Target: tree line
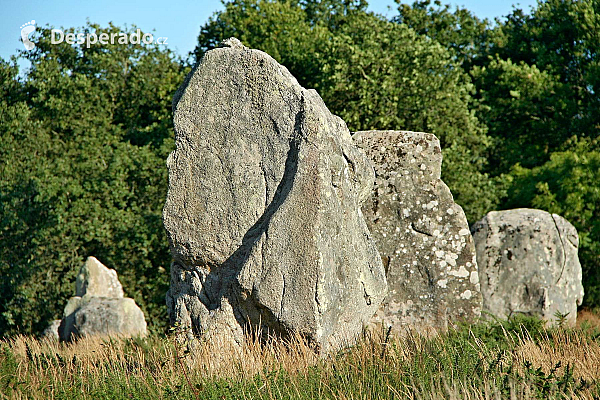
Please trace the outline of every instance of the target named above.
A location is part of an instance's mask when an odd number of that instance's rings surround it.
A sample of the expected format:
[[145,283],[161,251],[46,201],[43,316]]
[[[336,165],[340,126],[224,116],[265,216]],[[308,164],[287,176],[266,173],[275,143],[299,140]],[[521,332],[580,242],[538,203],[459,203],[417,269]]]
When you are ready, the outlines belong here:
[[[441,141],[444,156],[442,176],[472,224],[490,210],[524,207],[538,208],[562,215],[578,228],[587,307],[600,307],[600,96],[600,0],[544,0],[528,13],[515,7],[504,20],[480,20],[471,11],[428,0],[399,5],[391,19],[367,11],[365,0],[231,0],[201,27],[196,48],[186,59],[154,44],[50,44],[50,27],[38,28],[35,49],[0,63],[0,336],[42,331],[51,319],[60,318],[65,302],[72,294],[76,273],[88,255],[94,255],[106,265],[117,270],[127,295],[134,298],[145,313],[151,330],[164,331],[168,322],[163,298],[168,287],[170,255],[161,219],[167,186],[166,157],[174,147],[171,105],[172,95],[201,56],[232,35],[248,46],[265,51],[288,68],[304,87],[317,89],[331,111],[344,119],[351,130],[395,129],[433,132]],[[83,28],[62,29],[66,33],[73,32],[118,34],[126,29],[89,23]],[[20,74],[17,65],[18,57],[31,61],[31,69]]]

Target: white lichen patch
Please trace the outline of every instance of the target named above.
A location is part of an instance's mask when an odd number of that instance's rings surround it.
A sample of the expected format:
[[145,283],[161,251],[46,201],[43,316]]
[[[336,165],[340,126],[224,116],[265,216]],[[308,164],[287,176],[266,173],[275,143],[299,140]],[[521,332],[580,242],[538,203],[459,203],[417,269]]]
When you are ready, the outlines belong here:
[[437,282],[438,286],[440,286],[442,288],[447,288],[447,284],[448,280],[446,279],[442,279]]
[[432,209],[437,206],[439,205],[438,201],[434,200],[433,200],[428,203],[427,202],[426,208],[428,209]]
[[469,276],[470,275],[468,270],[464,267],[466,266],[460,266],[459,270],[457,271],[452,270],[447,273],[450,275],[452,275],[460,278],[464,278]]
[[456,254],[452,253],[446,253],[445,257],[445,261],[450,265],[454,267],[457,265],[456,260],[458,257]]
[[479,280],[478,271],[472,271],[470,275],[470,282],[473,284],[478,284],[479,282]]
[[472,296],[472,292],[469,290],[465,290],[462,294],[461,292],[460,298],[463,299],[467,300],[471,298]]

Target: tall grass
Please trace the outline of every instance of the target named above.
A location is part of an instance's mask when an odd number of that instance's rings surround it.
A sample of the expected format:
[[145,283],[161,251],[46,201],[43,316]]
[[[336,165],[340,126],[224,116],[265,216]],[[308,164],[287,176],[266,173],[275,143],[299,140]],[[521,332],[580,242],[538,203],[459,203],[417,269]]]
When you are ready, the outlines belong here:
[[377,331],[365,332],[356,345],[326,357],[318,357],[298,336],[285,342],[272,340],[262,343],[249,338],[243,346],[228,346],[224,343],[205,343],[188,352],[172,338],[157,337],[126,339],[86,338],[70,345],[20,336],[0,342],[0,399],[330,399],[438,399],[463,399],[598,398],[600,394],[600,340],[597,331],[590,327],[572,329],[562,328],[545,330],[541,322],[533,319],[514,319],[507,322],[484,322],[428,337],[409,332],[401,337]]

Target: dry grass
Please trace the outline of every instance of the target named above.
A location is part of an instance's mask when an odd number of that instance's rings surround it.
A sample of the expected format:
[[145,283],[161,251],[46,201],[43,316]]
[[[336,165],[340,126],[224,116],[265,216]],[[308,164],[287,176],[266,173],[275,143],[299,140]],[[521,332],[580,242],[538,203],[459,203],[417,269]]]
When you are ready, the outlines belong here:
[[[88,398],[85,394],[94,392],[94,387],[113,380],[123,380],[127,387],[134,381],[143,386],[142,390],[152,393],[167,394],[186,385],[190,392],[198,391],[195,383],[213,379],[226,379],[234,382],[249,381],[256,377],[263,377],[271,371],[283,370],[291,376],[308,373],[310,367],[317,365],[322,359],[309,348],[300,337],[287,342],[272,340],[263,343],[248,339],[244,346],[234,346],[227,342],[204,343],[196,346],[192,352],[172,339],[156,338],[145,339],[85,338],[70,344],[46,340],[37,340],[31,337],[19,336],[0,342],[0,348],[8,349],[15,359],[17,382],[27,382],[27,387],[22,387],[9,398],[54,398],[55,394],[72,391],[73,385],[80,385],[82,398]],[[6,363],[6,353],[0,356],[0,363]],[[0,392],[0,399],[8,398]]]
[[600,332],[600,314],[589,310],[585,309],[578,312],[577,321],[577,326],[581,328],[588,329],[594,329]]
[[596,337],[581,329],[544,331],[530,334],[523,326],[501,326],[479,325],[428,338],[411,333],[395,338],[379,333],[368,333],[354,346],[324,358],[317,356],[299,337],[285,342],[273,340],[262,343],[249,339],[242,347],[220,342],[204,343],[189,352],[170,338],[131,339],[127,340],[88,338],[69,345],[20,336],[0,342],[0,399],[79,399],[116,398],[265,399],[293,398],[298,399],[381,399],[385,398],[460,399],[598,398],[600,394],[600,344]]
[[600,381],[600,343],[591,339],[580,331],[572,331],[560,330],[552,335],[536,342],[530,339],[523,339],[514,351],[513,356],[518,366],[530,362],[534,368],[540,368],[546,374],[553,370],[560,372],[564,371],[567,366],[572,369],[573,376],[588,381]]

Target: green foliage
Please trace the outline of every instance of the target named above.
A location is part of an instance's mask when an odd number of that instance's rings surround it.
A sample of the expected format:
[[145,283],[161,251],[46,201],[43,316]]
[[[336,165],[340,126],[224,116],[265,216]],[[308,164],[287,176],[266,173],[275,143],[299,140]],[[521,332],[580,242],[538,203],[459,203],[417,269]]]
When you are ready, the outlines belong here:
[[[481,118],[486,124],[495,141],[488,168],[495,174],[507,173],[513,165],[518,163],[526,167],[539,165],[547,160],[550,153],[560,147],[572,134],[569,128],[569,121],[572,117],[568,97],[564,85],[557,81],[556,77],[538,69],[536,65],[529,65],[523,62],[516,64],[509,59],[505,61],[497,57],[483,67],[474,67],[472,74],[478,87],[482,106]],[[532,132],[543,132],[543,140]]]
[[314,6],[309,13],[291,1],[237,0],[226,3],[226,11],[216,13],[201,29],[194,55],[198,62],[205,52],[218,46],[221,41],[230,37],[236,37],[246,46],[261,49],[286,66],[290,71],[303,85],[316,83],[310,87],[322,91],[318,85],[322,67],[318,55],[325,51],[324,46],[332,38],[328,28],[315,22],[319,14],[318,2],[309,2]]
[[398,5],[398,11],[399,15],[393,18],[394,22],[405,24],[420,34],[428,37],[436,41],[446,48],[450,49],[464,69],[468,71],[481,55],[486,53],[490,43],[490,26],[488,21],[479,19],[465,8],[457,7],[452,12],[450,4],[443,4],[438,0],[415,0],[412,5],[401,3],[400,0],[395,0]]
[[352,7],[346,2],[329,2],[327,7],[314,7],[318,3],[306,2],[304,6],[288,1],[250,0],[238,0],[225,3],[225,11],[216,13],[202,29],[195,53],[197,59],[227,37],[235,36],[248,46],[265,51],[287,67],[303,86],[316,89],[332,112],[340,116],[348,124],[351,131],[374,129],[399,129],[432,132],[440,139],[444,153],[443,177],[469,218],[473,220],[496,205],[499,190],[482,171],[486,163],[485,153],[490,141],[485,134],[486,128],[475,116],[472,98],[473,87],[453,53],[438,43],[416,32],[403,24],[387,21],[382,17],[366,12],[360,4]]
[[[167,323],[163,296],[167,288],[170,257],[161,221],[161,212],[166,192],[167,174],[164,161],[173,145],[170,104],[172,94],[183,79],[184,71],[170,53],[155,46],[129,45],[94,45],[87,49],[85,45],[49,44],[49,28],[45,28],[37,41],[35,51],[22,55],[32,61],[32,70],[21,80],[12,65],[2,63],[2,87],[9,92],[1,102],[0,141],[1,168],[0,209],[0,335],[40,332],[51,319],[62,317],[62,309],[68,298],[73,295],[75,275],[87,256],[94,255],[109,267],[116,269],[127,295],[134,298],[144,311],[151,329],[163,329]],[[114,25],[104,28],[91,24],[78,31],[120,32]]]
[[[597,94],[600,89],[600,55],[600,1],[548,0],[539,3],[530,16],[517,9],[508,16],[506,23],[497,27],[491,37],[488,62],[474,74],[484,107],[481,117],[488,125],[490,135],[501,140],[493,164],[498,166],[500,172],[506,172],[508,168],[518,163],[526,167],[538,166],[548,161],[552,152],[565,150],[562,144],[574,135],[580,138],[596,138],[600,132],[600,99]],[[520,158],[518,149],[522,147],[523,153]]]
[[508,17],[507,22],[500,27],[494,40],[493,50],[503,58],[510,58],[517,62],[523,61],[529,64],[536,64],[539,68],[560,76],[560,81],[572,85],[573,94],[580,100],[597,102],[598,82],[598,52],[600,48],[600,32],[598,28],[600,21],[600,2],[596,0],[547,0],[539,3],[530,16],[517,9]]

